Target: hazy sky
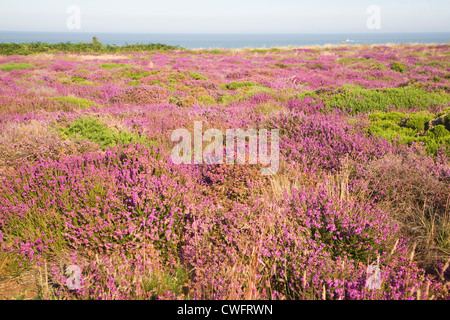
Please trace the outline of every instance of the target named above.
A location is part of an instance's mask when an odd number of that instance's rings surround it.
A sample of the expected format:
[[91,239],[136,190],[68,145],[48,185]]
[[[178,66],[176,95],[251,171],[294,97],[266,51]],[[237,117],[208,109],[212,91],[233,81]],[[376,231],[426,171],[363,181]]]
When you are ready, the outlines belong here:
[[[0,31],[56,31],[79,32],[131,32],[154,33],[308,33],[324,32],[450,32],[450,0],[444,0],[321,0],[304,1],[300,0],[163,0],[158,1],[148,0],[34,0],[0,0]],[[368,15],[367,8],[372,5],[380,6],[381,30],[369,30],[367,26]],[[70,15],[66,11],[71,4],[80,7],[80,30],[69,30],[66,23]]]

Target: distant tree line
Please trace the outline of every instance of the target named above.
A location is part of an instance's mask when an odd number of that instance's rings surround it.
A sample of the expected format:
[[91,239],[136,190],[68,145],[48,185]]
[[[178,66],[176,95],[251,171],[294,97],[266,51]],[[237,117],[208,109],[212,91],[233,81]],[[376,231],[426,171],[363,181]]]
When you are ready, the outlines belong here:
[[112,53],[133,52],[137,52],[161,50],[169,50],[184,49],[179,46],[173,46],[159,43],[141,44],[126,44],[122,46],[114,45],[104,45],[99,41],[97,37],[93,37],[93,41],[90,43],[73,43],[69,42],[52,44],[40,42],[24,43],[0,43],[0,55],[28,55],[38,53],[55,53],[60,52],[83,53],[93,52],[100,53]]

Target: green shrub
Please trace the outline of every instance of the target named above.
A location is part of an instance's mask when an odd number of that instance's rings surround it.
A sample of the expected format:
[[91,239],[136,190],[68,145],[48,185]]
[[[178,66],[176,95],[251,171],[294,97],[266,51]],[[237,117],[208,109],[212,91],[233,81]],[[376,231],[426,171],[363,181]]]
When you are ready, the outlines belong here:
[[94,83],[85,79],[86,78],[79,76],[75,75],[71,77],[71,81],[76,84],[79,85],[94,85]]
[[235,98],[234,96],[226,94],[227,95],[223,95],[219,96],[217,101],[221,104],[225,106],[226,105],[230,102],[234,100]]
[[[443,147],[445,145],[450,147],[450,131],[443,125],[439,125],[428,130],[425,124],[430,122],[432,120],[439,117],[439,114],[433,115],[427,112],[413,112],[408,115],[396,112],[383,113],[379,112],[369,115],[368,117],[371,122],[367,131],[373,135],[380,136],[387,140],[391,141],[398,138],[402,144],[409,144],[413,142],[420,142],[425,144],[427,152],[430,154],[436,154],[438,149]],[[427,130],[424,135],[424,130]]]
[[73,97],[56,97],[51,99],[65,105],[75,105],[80,108],[82,109],[91,107],[96,104],[94,102],[83,98]]
[[209,80],[206,77],[202,76],[197,73],[195,73],[188,71],[188,73],[193,79],[198,80]]
[[398,62],[393,62],[391,66],[391,68],[393,71],[397,71],[398,72],[403,73],[407,71],[407,68],[405,64]]
[[314,70],[318,69],[320,70],[324,70],[324,68],[325,68],[323,64],[319,63],[313,63],[315,64],[311,64],[309,68]]
[[150,75],[150,72],[144,70],[134,69],[127,69],[121,73],[121,77],[124,78],[135,80],[139,80]]
[[439,125],[428,131],[427,132],[426,136],[432,137],[438,140],[441,139],[445,139],[445,138],[450,136],[450,131],[447,130],[444,125]]
[[112,147],[120,144],[125,145],[139,142],[144,145],[154,145],[154,142],[148,141],[145,137],[139,136],[135,133],[124,131],[117,132],[109,128],[98,120],[90,117],[86,118],[80,118],[76,120],[67,128],[59,128],[60,133],[65,137],[70,138],[84,138],[100,144],[104,150],[108,147]]
[[406,127],[414,129],[416,132],[420,132],[424,130],[425,128],[425,124],[431,121],[434,117],[434,116],[427,112],[423,113],[415,113],[410,115],[405,125]]
[[255,53],[261,53],[265,54],[269,52],[269,49],[252,49],[248,52]]
[[402,119],[404,119],[406,115],[405,113],[393,111],[394,112],[376,112],[369,115],[368,116],[369,119],[372,120],[387,120],[391,121],[395,123],[399,123]]
[[99,67],[106,69],[110,69],[127,68],[133,68],[133,66],[128,64],[121,64],[113,63],[109,63],[107,64],[103,64]]
[[370,70],[377,70],[384,71],[388,69],[382,64],[378,62],[375,62],[371,64]]
[[415,56],[426,57],[426,55],[422,53],[418,53],[414,52],[416,53],[411,53],[406,55],[406,57]]
[[87,80],[83,77],[81,77],[79,76],[75,75],[71,77],[71,80],[74,82],[83,82]]
[[292,65],[288,65],[283,63],[275,63],[274,67],[276,68],[285,69],[291,66]]
[[132,86],[138,86],[142,84],[142,82],[138,80],[132,80],[126,83],[129,85]]
[[450,114],[449,114],[445,116],[443,121],[445,126],[450,128]]
[[198,103],[200,103],[202,105],[212,105],[216,104],[216,103],[215,99],[208,95],[202,95],[197,98]]
[[91,52],[106,53],[117,53],[140,52],[144,52],[148,53],[152,51],[159,50],[163,51],[170,50],[179,50],[183,48],[176,46],[172,46],[158,43],[154,44],[140,44],[119,46],[115,45],[103,45],[94,37],[92,43],[69,43],[71,42],[51,44],[39,42],[27,43],[0,43],[0,55],[27,55],[39,53],[57,53],[62,52],[85,53]]
[[343,88],[335,92],[327,93],[308,92],[296,96],[301,99],[307,97],[322,100],[327,109],[340,109],[346,111],[351,114],[356,114],[362,112],[383,111],[387,111],[392,108],[403,110],[408,110],[413,108],[417,108],[421,110],[425,110],[431,107],[442,107],[447,105],[450,101],[450,95],[445,93],[431,93],[419,88],[409,87],[401,88],[366,89],[354,88]]
[[362,62],[366,63],[371,66],[372,71],[373,70],[386,70],[385,66],[380,63],[376,60],[371,58],[357,57],[345,57],[338,60],[337,59],[337,64],[347,66],[358,62]]
[[428,62],[420,62],[415,64],[418,66],[430,66],[438,68],[445,69],[450,67],[450,63],[449,62],[441,61],[430,61]]
[[229,82],[231,83],[221,85],[220,88],[224,89],[225,90],[233,90],[233,91],[243,87],[261,86],[265,86],[258,83],[254,83],[247,81],[245,82]]
[[8,71],[17,70],[24,70],[36,67],[37,66],[25,63],[6,63],[1,65],[0,66],[0,70],[10,72]]

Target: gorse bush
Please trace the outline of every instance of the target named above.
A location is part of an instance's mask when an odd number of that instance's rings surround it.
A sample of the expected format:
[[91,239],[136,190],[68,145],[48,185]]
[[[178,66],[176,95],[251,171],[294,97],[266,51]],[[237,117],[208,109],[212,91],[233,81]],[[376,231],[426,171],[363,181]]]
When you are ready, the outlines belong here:
[[405,64],[399,62],[395,62],[391,64],[391,68],[393,71],[397,71],[398,72],[403,73],[407,71],[407,68]]

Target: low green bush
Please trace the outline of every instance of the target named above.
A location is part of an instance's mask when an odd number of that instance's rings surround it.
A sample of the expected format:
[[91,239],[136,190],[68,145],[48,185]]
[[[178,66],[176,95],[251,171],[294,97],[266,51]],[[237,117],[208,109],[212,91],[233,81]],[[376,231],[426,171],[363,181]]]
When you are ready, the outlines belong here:
[[84,53],[96,52],[97,53],[117,53],[140,52],[144,52],[174,50],[181,50],[182,48],[178,46],[174,46],[158,43],[127,45],[122,46],[112,45],[103,45],[96,39],[89,43],[73,43],[69,42],[52,44],[39,42],[27,43],[0,43],[0,55],[26,55],[42,53],[57,53],[61,52]]
[[108,147],[112,147],[120,144],[123,145],[127,145],[135,143],[139,143],[143,145],[153,146],[154,142],[148,140],[146,137],[140,136],[135,133],[124,131],[117,132],[109,128],[97,119],[89,117],[85,118],[80,118],[76,120],[68,127],[63,127],[59,128],[60,133],[67,138],[84,138],[100,144],[104,150]]
[[425,113],[417,113],[411,114],[405,124],[406,127],[413,129],[417,132],[422,132],[425,128],[425,124],[431,121],[434,117],[433,115],[427,112],[423,112]]
[[198,80],[207,80],[207,78],[201,75],[200,75],[197,73],[192,72],[188,71],[188,73],[193,79]]
[[17,70],[24,70],[36,67],[35,65],[24,63],[6,63],[0,65],[0,70],[10,72],[8,71]]
[[[450,132],[446,120],[448,116],[444,118],[444,125],[441,124],[430,128],[428,124],[432,120],[438,118],[440,114],[434,115],[427,112],[413,112],[409,114],[397,112],[389,112],[385,113],[379,112],[368,115],[370,122],[368,130],[369,133],[376,136],[380,136],[389,141],[399,139],[402,144],[409,144],[413,142],[420,142],[425,144],[428,154],[437,154],[437,150],[445,146],[448,148],[450,145]],[[446,151],[450,153],[449,149]]]
[[411,87],[405,87],[401,88],[366,89],[358,88],[342,88],[336,91],[330,92],[309,92],[298,95],[297,98],[302,99],[308,97],[323,101],[324,104],[327,109],[340,109],[351,114],[357,114],[363,112],[383,111],[384,112],[394,109],[405,110],[415,109],[426,110],[431,107],[445,107],[450,101],[450,95],[443,92],[438,93],[434,92],[428,92],[422,89]]
[[127,68],[131,68],[134,66],[127,64],[121,64],[113,63],[109,63],[107,64],[103,64],[99,66],[102,68],[106,69],[110,69]]
[[407,70],[407,68],[405,64],[398,62],[393,62],[391,65],[391,70],[396,71],[402,73],[406,72]]
[[146,77],[150,75],[150,72],[144,70],[134,69],[127,69],[121,73],[121,77],[124,78],[131,79],[136,81]]
[[216,100],[210,96],[208,95],[202,95],[198,97],[197,100],[201,105],[207,105],[205,106],[212,105],[216,104]]
[[233,91],[243,87],[262,86],[264,85],[247,81],[246,81],[244,82],[229,82],[231,83],[221,85],[220,88],[224,89],[225,90],[231,90]]
[[83,98],[73,97],[56,97],[51,99],[65,105],[75,105],[80,108],[82,109],[91,107],[95,105],[95,103],[94,102]]

